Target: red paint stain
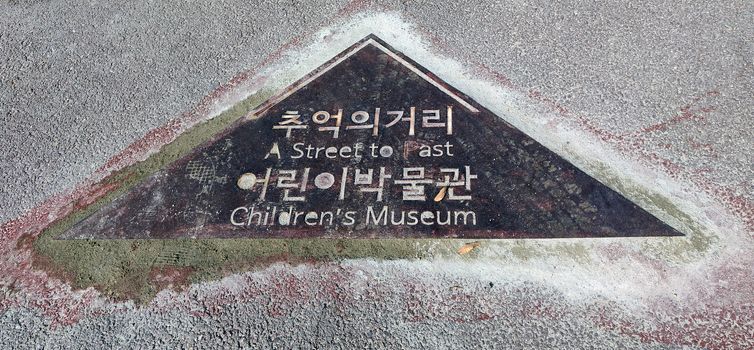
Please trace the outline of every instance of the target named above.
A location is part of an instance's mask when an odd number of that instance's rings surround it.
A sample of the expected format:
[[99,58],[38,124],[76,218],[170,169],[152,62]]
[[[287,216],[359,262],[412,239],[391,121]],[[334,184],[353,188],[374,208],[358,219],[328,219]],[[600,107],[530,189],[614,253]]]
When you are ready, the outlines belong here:
[[536,206],[540,209],[544,211],[552,211],[554,205],[552,201],[546,200],[548,201],[541,201],[536,203]]
[[364,10],[376,2],[373,0],[352,0],[339,10],[336,17],[349,16]]
[[171,288],[181,290],[190,284],[190,277],[196,269],[189,267],[163,266],[161,267],[156,267],[152,268],[149,274],[149,278],[153,286],[160,290]]
[[[642,128],[640,132],[646,133],[658,131],[667,131],[671,127],[685,121],[703,122],[706,119],[704,115],[693,112],[690,105],[687,105],[680,108],[680,114],[673,117],[668,120]],[[700,112],[704,113],[708,113],[714,110],[714,107],[704,107],[700,108]]]

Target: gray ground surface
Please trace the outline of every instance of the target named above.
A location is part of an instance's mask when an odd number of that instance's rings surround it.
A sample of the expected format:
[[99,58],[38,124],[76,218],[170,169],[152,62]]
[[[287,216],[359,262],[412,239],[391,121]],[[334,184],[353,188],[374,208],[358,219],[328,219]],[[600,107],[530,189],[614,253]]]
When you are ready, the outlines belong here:
[[[200,315],[190,316],[180,310],[148,311],[132,311],[88,319],[69,327],[51,330],[40,315],[28,310],[13,310],[0,316],[0,348],[44,346],[50,348],[78,347],[83,348],[183,348],[344,349],[359,348],[392,349],[420,348],[433,349],[574,349],[675,349],[680,347],[645,344],[638,340],[594,328],[584,310],[575,310],[575,315],[560,319],[532,316],[524,326],[516,315],[531,309],[533,299],[530,293],[519,293],[523,285],[510,284],[502,286],[479,279],[454,278],[451,274],[438,274],[429,269],[398,262],[383,266],[355,263],[355,275],[345,274],[350,279],[367,281],[369,290],[342,286],[326,281],[311,281],[294,289],[303,296],[296,301],[286,301],[286,296],[258,295],[245,296],[243,302],[226,302],[212,318],[200,314],[208,309],[200,306],[191,308]],[[476,295],[468,303],[434,304],[437,308],[430,314],[407,315],[406,304],[422,299],[432,304],[441,297],[456,298],[467,294]],[[288,274],[279,267],[250,277],[248,288],[264,288],[269,275]],[[391,289],[406,282],[407,277],[428,294],[421,296],[412,295],[411,288]],[[316,275],[327,270],[300,266],[294,270],[301,274]],[[474,315],[480,309],[495,317],[489,320],[476,320]],[[324,302],[322,296],[334,286],[337,291]],[[273,316],[269,310],[283,306],[280,314]],[[448,289],[449,284],[464,287]]]
[[[330,16],[345,5],[345,1],[309,2],[287,1],[156,2],[136,1],[126,3],[43,1],[13,1],[0,3],[0,222],[12,219],[49,196],[72,188],[117,152],[156,127],[192,108],[201,98],[242,70],[253,67],[295,36],[338,21]],[[387,8],[401,11],[409,20],[436,37],[449,55],[461,62],[478,62],[507,77],[519,88],[537,90],[603,128],[616,133],[631,132],[674,118],[682,107],[711,91],[720,93],[703,99],[706,119],[682,121],[673,127],[643,134],[643,148],[661,154],[691,172],[699,172],[715,184],[732,187],[738,194],[754,200],[752,103],[754,79],[754,2],[563,2],[484,1],[480,2],[422,1],[387,2]],[[49,330],[39,316],[21,309],[0,314],[0,347],[46,344],[54,348],[83,342],[92,347],[152,344],[157,341],[185,344],[202,335],[196,346],[228,344],[249,329],[272,329],[261,339],[240,344],[285,344],[286,338],[296,333],[312,347],[320,342],[335,348],[363,345],[370,340],[388,347],[476,347],[518,341],[521,346],[562,348],[557,338],[539,338],[499,321],[449,326],[445,323],[396,324],[392,308],[368,303],[347,309],[354,315],[332,314],[322,305],[300,305],[300,313],[287,320],[272,320],[258,315],[254,302],[232,305],[215,319],[175,317],[169,314],[133,313],[99,317],[59,330]],[[604,348],[637,347],[635,343],[565,322],[546,325],[556,335],[572,334],[568,346]],[[309,323],[316,317],[328,322],[344,322],[323,327]],[[329,334],[306,336],[317,329],[334,330]],[[370,332],[370,324],[379,324],[379,331]],[[594,343],[577,343],[584,337]],[[546,344],[534,344],[535,337]]]
[[0,316],[0,344],[4,348],[68,348],[73,344],[81,348],[99,349],[108,348],[191,348],[338,349],[363,348],[390,349],[413,348],[444,349],[557,349],[574,348],[574,338],[589,339],[583,348],[596,349],[678,349],[682,347],[643,344],[638,340],[595,331],[588,323],[574,324],[572,320],[564,321],[542,320],[535,326],[519,327],[511,322],[489,321],[450,325],[442,321],[414,323],[390,322],[401,317],[394,309],[373,303],[346,309],[351,312],[346,315],[322,305],[300,305],[297,313],[283,318],[271,319],[256,304],[232,304],[223,313],[210,319],[205,317],[186,317],[181,313],[126,313],[83,322],[59,331],[51,331],[40,316],[26,310],[15,310]]

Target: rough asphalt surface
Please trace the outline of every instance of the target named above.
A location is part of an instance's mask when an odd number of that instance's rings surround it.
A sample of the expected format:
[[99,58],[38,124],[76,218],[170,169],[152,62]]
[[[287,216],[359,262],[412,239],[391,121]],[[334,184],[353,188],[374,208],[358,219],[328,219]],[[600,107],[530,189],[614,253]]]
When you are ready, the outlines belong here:
[[[262,349],[321,348],[347,349],[358,348],[392,349],[413,348],[442,349],[479,349],[502,348],[556,349],[575,348],[602,349],[673,349],[678,347],[647,344],[636,338],[628,338],[595,329],[584,315],[568,315],[567,319],[555,320],[535,317],[523,327],[517,318],[520,314],[535,313],[528,296],[518,287],[499,286],[484,276],[469,280],[448,278],[458,285],[464,285],[461,289],[448,288],[444,281],[439,283],[426,266],[422,268],[398,262],[382,266],[371,264],[358,267],[357,273],[339,272],[335,277],[349,278],[351,286],[339,286],[327,281],[295,286],[290,293],[300,298],[298,303],[287,310],[285,296],[251,295],[236,290],[230,299],[243,301],[228,303],[214,316],[187,315],[180,310],[154,312],[133,311],[81,321],[73,326],[51,331],[40,316],[24,310],[6,312],[0,318],[2,333],[0,344],[3,348],[25,347],[65,348],[73,346],[80,348],[258,348]],[[435,310],[430,314],[406,314],[405,305],[419,302],[422,296],[411,295],[410,288],[424,286],[427,292],[460,301],[449,310]],[[306,268],[274,267],[267,272],[242,278],[251,280],[249,289],[264,288],[270,276],[276,274],[285,276],[318,273]],[[313,295],[334,291],[324,304]],[[495,317],[496,321],[477,321],[479,313]],[[270,317],[270,309],[281,308],[282,317]],[[468,292],[481,289],[485,293],[469,298]],[[402,286],[406,289],[385,289],[392,285]]]
[[[15,218],[50,196],[73,188],[118,152],[149,131],[193,108],[201,98],[242,71],[258,65],[294,37],[341,21],[332,15],[348,4],[344,1],[300,2],[296,1],[142,2],[111,2],[17,1],[0,3],[0,200],[0,223]],[[679,165],[682,170],[724,187],[749,201],[754,200],[754,135],[752,102],[754,91],[754,2],[621,2],[617,3],[493,1],[464,2],[423,0],[365,4],[362,11],[397,11],[434,39],[450,58],[487,67],[522,89],[536,91],[589,120],[591,124],[616,134],[642,133],[640,148]],[[477,316],[460,307],[458,319],[438,319],[423,314],[419,322],[402,323],[404,309],[394,305],[416,302],[409,290],[385,288],[379,298],[336,300],[329,306],[303,300],[281,318],[269,318],[268,309],[275,296],[255,295],[230,304],[210,317],[188,316],[180,311],[133,310],[93,317],[68,326],[51,328],[44,317],[31,309],[4,309],[0,315],[0,347],[87,347],[250,346],[287,348],[296,345],[306,348],[399,347],[462,348],[510,347],[551,348],[622,348],[655,347],[639,339],[592,328],[584,317],[573,315],[559,323],[549,319],[519,327],[501,315],[486,321],[460,322]],[[388,267],[369,264],[350,268],[340,277],[352,283],[361,273],[387,287],[414,276],[438,297],[454,298],[455,276],[437,275],[429,266],[398,262]],[[309,266],[244,275],[260,287],[274,273],[320,274],[338,267]],[[460,282],[475,292],[464,298],[481,298],[488,282],[480,278]],[[674,118],[685,107],[703,101],[705,106],[695,117]],[[332,283],[320,281],[302,288],[313,294]],[[499,288],[514,288],[491,283],[491,295]]]

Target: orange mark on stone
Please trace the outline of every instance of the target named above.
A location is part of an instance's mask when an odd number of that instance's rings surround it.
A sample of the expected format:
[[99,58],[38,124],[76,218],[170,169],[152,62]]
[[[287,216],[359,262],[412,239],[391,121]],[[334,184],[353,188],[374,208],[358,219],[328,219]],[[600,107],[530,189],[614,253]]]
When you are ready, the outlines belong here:
[[469,253],[480,246],[482,244],[479,242],[471,242],[465,244],[456,251],[460,255],[464,255]]
[[443,186],[434,198],[434,202],[439,202],[443,200],[445,196],[448,189],[448,188],[446,185],[444,188]]

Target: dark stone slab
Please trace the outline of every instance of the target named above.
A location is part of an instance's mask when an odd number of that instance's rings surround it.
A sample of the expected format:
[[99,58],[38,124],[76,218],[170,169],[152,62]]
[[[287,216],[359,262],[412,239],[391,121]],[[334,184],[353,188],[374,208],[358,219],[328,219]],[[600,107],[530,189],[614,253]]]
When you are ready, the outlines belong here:
[[158,172],[62,234],[62,238],[297,237],[400,237],[527,238],[649,236],[668,236],[681,234],[585,173],[375,38],[369,36],[255,111],[255,118],[239,120],[211,141]]

